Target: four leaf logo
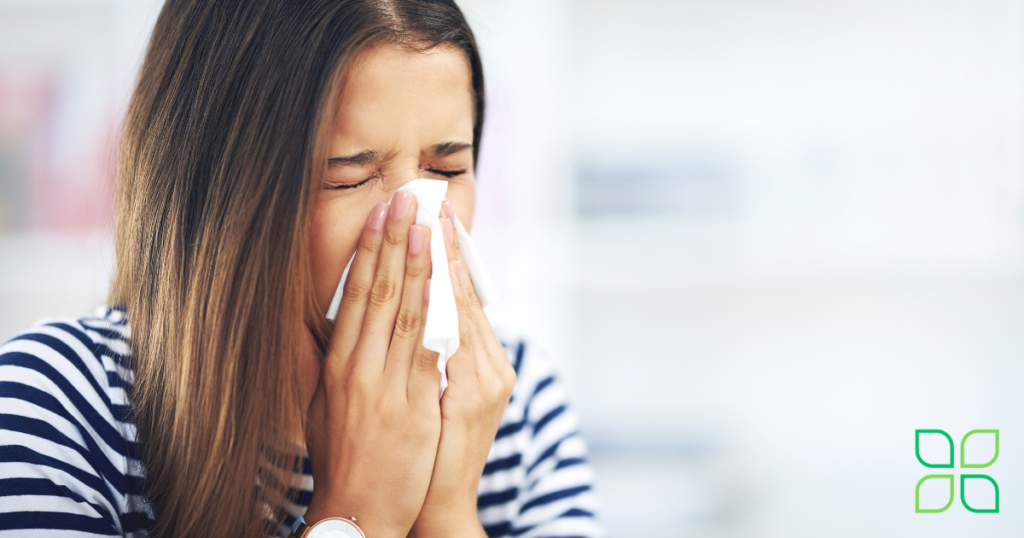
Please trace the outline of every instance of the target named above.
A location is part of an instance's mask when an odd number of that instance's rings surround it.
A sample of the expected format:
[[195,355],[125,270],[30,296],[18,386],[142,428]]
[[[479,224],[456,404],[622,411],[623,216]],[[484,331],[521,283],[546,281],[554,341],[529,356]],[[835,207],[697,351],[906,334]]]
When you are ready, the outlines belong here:
[[[955,497],[954,491],[955,479],[955,474],[931,474],[923,477],[918,483],[915,490],[915,513],[937,513],[944,512],[953,504]],[[999,454],[999,429],[980,429],[968,432],[962,439],[960,445],[960,469],[975,469],[986,468],[994,464]],[[964,507],[971,512],[980,513],[999,513],[999,490],[998,485],[992,477],[984,474],[968,474],[960,473],[960,500]],[[915,451],[918,461],[923,465],[930,468],[954,468],[954,442],[947,432],[937,429],[918,429],[915,433]],[[921,508],[921,491],[922,485],[929,480],[948,480],[949,486],[949,493],[948,502],[940,508]],[[975,435],[985,434],[994,436],[994,452],[990,460],[985,463],[968,463],[966,452],[967,439]],[[969,505],[965,495],[965,487],[968,480],[986,481],[991,483],[994,493],[994,508],[976,508]],[[948,443],[948,462],[932,463],[925,461],[921,454],[921,441],[922,435],[941,435]]]

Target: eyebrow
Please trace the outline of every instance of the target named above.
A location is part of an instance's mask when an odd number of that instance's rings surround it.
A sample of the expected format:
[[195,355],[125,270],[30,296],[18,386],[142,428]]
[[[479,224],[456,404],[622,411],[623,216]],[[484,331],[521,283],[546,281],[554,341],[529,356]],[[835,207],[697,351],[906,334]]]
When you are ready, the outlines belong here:
[[[361,166],[377,162],[383,159],[382,155],[378,152],[373,150],[366,150],[350,156],[335,157],[327,159],[329,166],[343,166],[352,165]],[[430,147],[427,151],[428,154],[441,157],[449,156],[459,152],[474,148],[472,144],[460,142],[449,141],[436,144]]]
[[449,141],[433,145],[428,149],[428,153],[432,155],[442,157],[451,155],[468,149],[472,149],[473,145],[466,143]]
[[364,165],[366,165],[381,160],[381,156],[378,152],[371,150],[366,150],[351,156],[335,157],[327,159],[329,166]]

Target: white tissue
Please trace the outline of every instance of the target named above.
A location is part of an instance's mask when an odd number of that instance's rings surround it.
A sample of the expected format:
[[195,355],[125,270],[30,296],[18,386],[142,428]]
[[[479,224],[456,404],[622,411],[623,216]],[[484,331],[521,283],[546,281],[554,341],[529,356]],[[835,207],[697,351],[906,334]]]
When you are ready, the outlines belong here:
[[[416,224],[427,225],[431,231],[429,248],[433,270],[430,286],[429,301],[426,316],[423,343],[424,348],[439,353],[437,365],[441,375],[441,395],[447,386],[446,363],[459,347],[458,314],[451,280],[448,276],[448,261],[439,217],[448,185],[445,181],[426,179],[416,179],[399,188],[415,195],[417,200]],[[481,304],[487,306],[497,301],[499,295],[469,235],[456,215],[454,226],[467,271]],[[327,318],[333,321],[337,314],[353,255],[345,268],[328,311]]]

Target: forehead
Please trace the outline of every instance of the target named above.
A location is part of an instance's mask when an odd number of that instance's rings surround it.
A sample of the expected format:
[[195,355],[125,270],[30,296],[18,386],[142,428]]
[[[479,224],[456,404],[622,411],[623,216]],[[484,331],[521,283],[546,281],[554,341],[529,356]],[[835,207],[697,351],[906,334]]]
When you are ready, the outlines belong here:
[[344,76],[334,123],[334,137],[346,139],[352,145],[369,145],[387,143],[387,138],[402,134],[415,134],[420,138],[462,136],[472,138],[474,109],[469,62],[464,52],[452,45],[440,45],[423,52],[397,45],[388,44],[373,47],[360,52],[353,61]]

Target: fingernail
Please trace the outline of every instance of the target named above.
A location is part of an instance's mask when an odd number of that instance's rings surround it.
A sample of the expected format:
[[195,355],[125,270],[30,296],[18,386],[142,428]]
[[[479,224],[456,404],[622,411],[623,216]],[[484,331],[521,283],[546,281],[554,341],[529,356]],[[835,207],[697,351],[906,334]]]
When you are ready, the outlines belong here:
[[406,191],[398,191],[394,196],[391,203],[391,210],[390,215],[393,220],[399,220],[405,217],[408,213],[411,202],[412,194]]
[[456,260],[454,263],[454,271],[457,279],[460,284],[462,283],[462,264],[460,260]]
[[455,219],[455,215],[452,207],[449,201],[443,200],[442,206],[445,212],[446,216],[450,219],[454,221]]
[[446,218],[443,222],[443,231],[446,239],[449,244],[452,244],[453,238],[452,221]]
[[388,210],[388,204],[379,202],[372,212],[369,222],[370,229],[379,230],[383,229]]
[[424,241],[424,231],[420,226],[414,225],[410,228],[409,235],[409,253],[415,255],[421,251]]
[[425,283],[424,296],[424,301],[429,304],[430,288],[431,279],[427,279]]

